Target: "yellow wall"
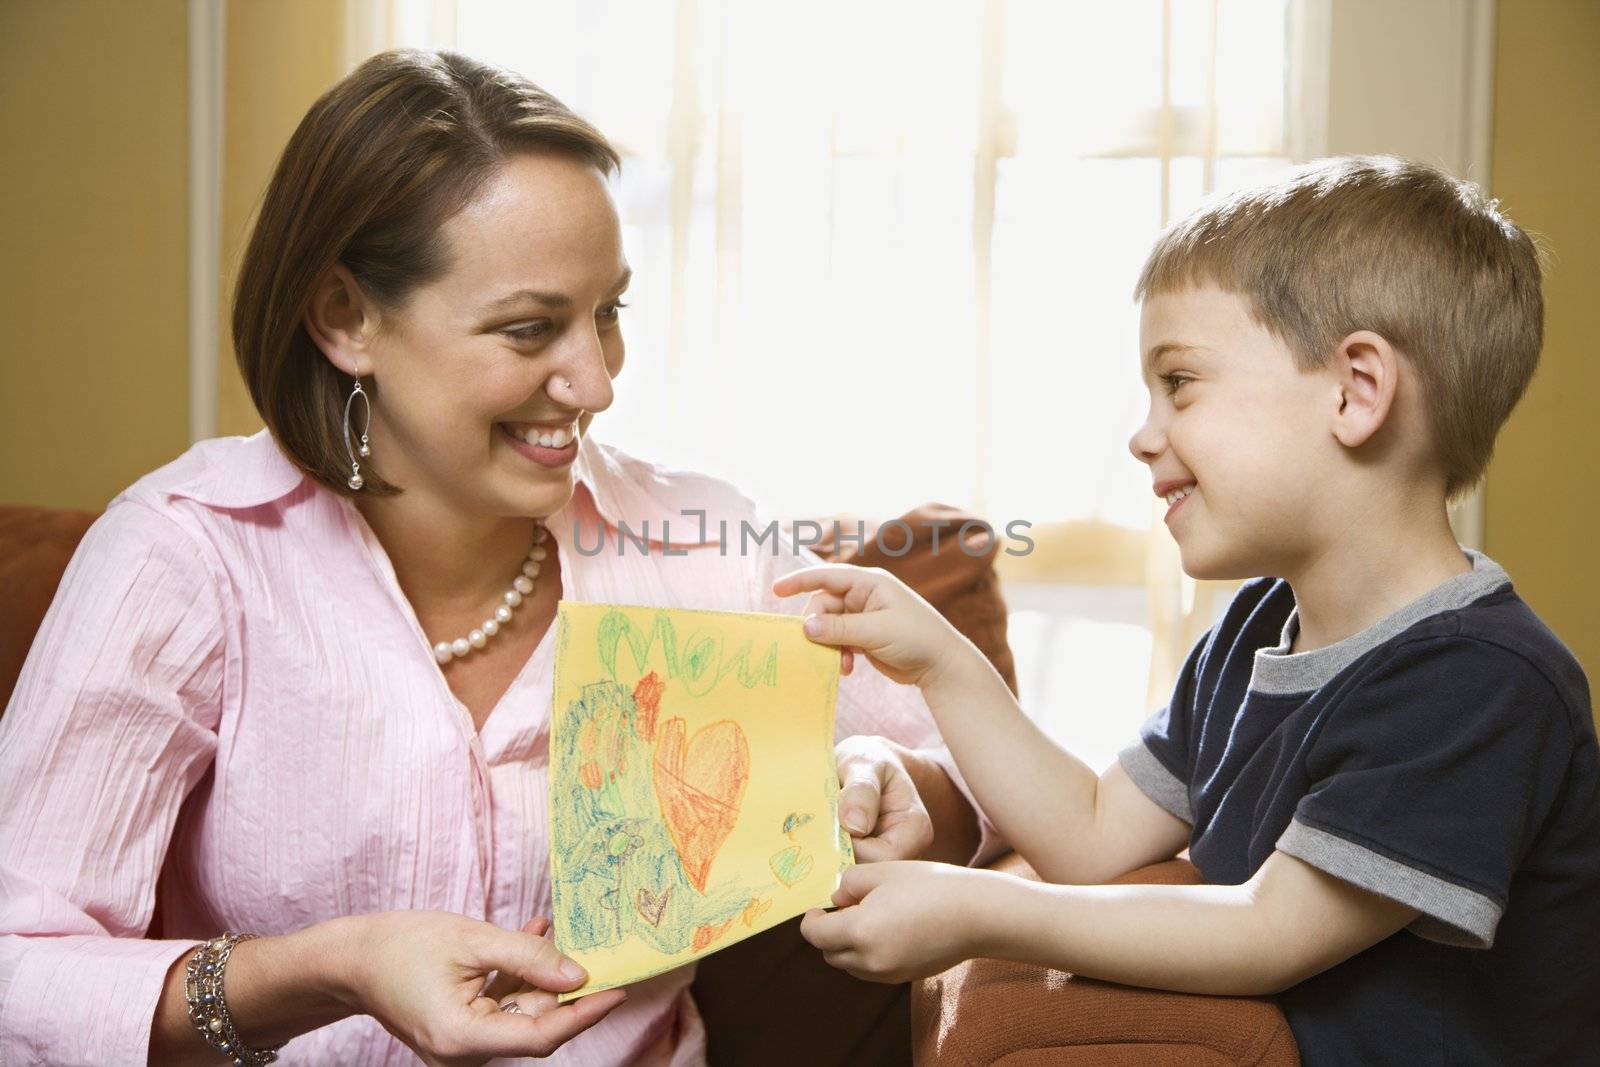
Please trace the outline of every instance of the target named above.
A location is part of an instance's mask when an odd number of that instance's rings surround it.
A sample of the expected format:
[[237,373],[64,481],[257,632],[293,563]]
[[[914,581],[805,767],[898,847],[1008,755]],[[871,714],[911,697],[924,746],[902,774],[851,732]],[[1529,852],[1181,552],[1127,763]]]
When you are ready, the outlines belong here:
[[1595,408],[1600,402],[1600,300],[1600,208],[1596,208],[1594,178],[1600,167],[1600,4],[1567,0],[1501,0],[1498,11],[1492,191],[1521,225],[1539,233],[1552,255],[1546,279],[1546,341],[1541,364],[1528,393],[1502,433],[1486,484],[1486,551],[1506,566],[1523,597],[1576,653],[1600,697],[1600,558],[1594,549],[1600,502],[1592,487],[1600,459]]
[[171,460],[187,447],[188,227],[187,17],[185,0],[144,0],[137,4],[83,0],[6,0],[0,7],[0,229],[5,238],[0,263],[0,502],[98,508],[142,474]]

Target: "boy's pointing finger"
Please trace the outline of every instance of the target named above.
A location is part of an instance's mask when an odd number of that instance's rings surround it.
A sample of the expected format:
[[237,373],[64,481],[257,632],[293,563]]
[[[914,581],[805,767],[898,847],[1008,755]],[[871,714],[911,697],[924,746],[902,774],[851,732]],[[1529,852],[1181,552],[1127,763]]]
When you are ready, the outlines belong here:
[[862,585],[876,580],[876,576],[868,569],[846,564],[823,564],[794,571],[777,579],[772,586],[774,594],[781,597],[794,595],[802,592],[822,590],[842,596]]

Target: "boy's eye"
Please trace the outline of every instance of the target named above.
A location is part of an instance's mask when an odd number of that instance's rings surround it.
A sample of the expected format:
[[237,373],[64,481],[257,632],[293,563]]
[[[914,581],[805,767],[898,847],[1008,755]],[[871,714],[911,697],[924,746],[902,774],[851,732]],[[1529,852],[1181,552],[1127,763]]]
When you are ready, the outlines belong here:
[[614,320],[618,318],[620,310],[630,305],[617,300],[601,308],[596,316],[609,320]]
[[1170,397],[1174,395],[1184,383],[1190,380],[1188,377],[1180,374],[1167,374],[1161,376],[1161,381],[1165,384],[1166,390],[1166,395]]

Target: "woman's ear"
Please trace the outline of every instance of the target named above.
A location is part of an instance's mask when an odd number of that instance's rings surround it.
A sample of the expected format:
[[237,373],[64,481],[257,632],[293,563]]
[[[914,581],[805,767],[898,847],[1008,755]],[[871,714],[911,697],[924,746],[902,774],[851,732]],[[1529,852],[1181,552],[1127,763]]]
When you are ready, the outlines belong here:
[[1337,440],[1347,447],[1358,447],[1371,438],[1385,424],[1394,404],[1401,362],[1399,353],[1382,335],[1369,331],[1358,331],[1345,337],[1335,349],[1332,366],[1337,392],[1338,407],[1333,417],[1331,429]]
[[305,315],[304,324],[309,336],[334,366],[350,376],[369,374],[375,371],[371,342],[378,325],[378,308],[364,293],[344,264],[337,263],[319,280]]

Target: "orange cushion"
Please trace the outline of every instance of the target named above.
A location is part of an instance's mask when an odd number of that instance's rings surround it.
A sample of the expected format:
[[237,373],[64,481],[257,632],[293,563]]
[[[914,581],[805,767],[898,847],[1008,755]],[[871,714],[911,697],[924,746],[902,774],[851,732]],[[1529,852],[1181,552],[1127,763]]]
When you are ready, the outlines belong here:
[[[1299,1063],[1298,1051],[1284,1015],[1271,998],[1206,996],[1124,986],[1085,978],[1052,969],[988,959],[970,960],[912,985],[911,1004],[915,1062],[922,1067],[1004,1064],[1008,1067],[1232,1067],[1291,1067]],[[1178,859],[1136,870],[1113,881],[1126,884],[1199,884],[1199,873],[1187,860]],[[992,866],[1025,877],[1037,877],[1014,853]]]
[[0,505],[0,590],[6,591],[0,598],[0,714],[7,704],[36,633],[50,605],[67,564],[86,530],[98,516],[91,512]]

